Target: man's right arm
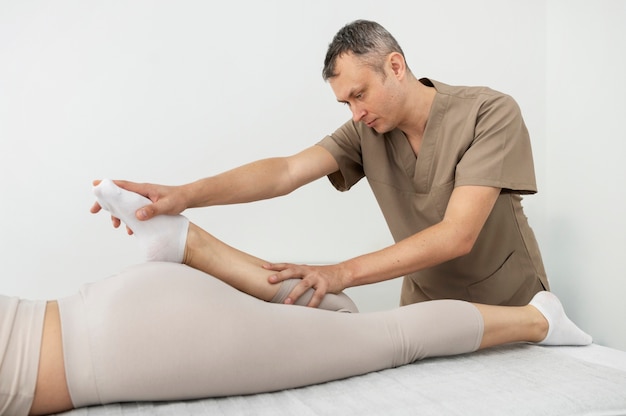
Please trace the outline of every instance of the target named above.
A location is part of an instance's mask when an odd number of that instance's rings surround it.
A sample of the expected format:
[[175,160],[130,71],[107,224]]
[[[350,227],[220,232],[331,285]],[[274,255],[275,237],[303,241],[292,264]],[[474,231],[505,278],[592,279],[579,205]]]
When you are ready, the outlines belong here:
[[[250,163],[214,176],[205,178],[185,185],[175,186],[168,186],[152,184],[142,184],[126,181],[114,181],[118,186],[140,194],[150,199],[153,203],[137,210],[137,218],[144,220],[163,214],[176,215],[189,208],[250,202],[285,195],[306,184],[336,171],[339,167],[333,156],[323,147],[315,145],[291,156],[265,159]],[[92,207],[91,212],[97,212],[101,209],[97,203]]]

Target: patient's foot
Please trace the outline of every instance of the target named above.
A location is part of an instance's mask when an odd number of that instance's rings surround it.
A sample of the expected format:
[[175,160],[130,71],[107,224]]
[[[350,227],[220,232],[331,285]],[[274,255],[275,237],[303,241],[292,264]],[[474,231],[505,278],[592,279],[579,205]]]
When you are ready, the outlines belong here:
[[592,343],[592,337],[579,328],[567,317],[559,299],[554,294],[544,291],[536,294],[529,304],[541,312],[548,322],[549,326],[548,332],[545,338],[537,344],[544,345],[588,345]]
[[183,261],[186,243],[189,222],[187,218],[181,215],[172,216],[166,215],[161,215],[145,221],[138,220],[135,216],[135,212],[138,208],[150,204],[150,200],[136,193],[125,190],[114,184],[111,180],[105,179],[92,189],[99,204],[108,211],[127,225],[138,239],[146,254],[146,261],[160,261],[180,263]]
[[[349,296],[343,293],[336,294],[330,293],[326,293],[318,308],[332,311],[357,313],[358,309],[356,305]],[[289,279],[282,282],[278,291],[275,296],[271,299],[270,303],[278,303],[282,304],[291,291],[302,279]],[[309,289],[301,296],[295,302],[296,305],[306,306],[311,299],[314,293],[314,289]]]

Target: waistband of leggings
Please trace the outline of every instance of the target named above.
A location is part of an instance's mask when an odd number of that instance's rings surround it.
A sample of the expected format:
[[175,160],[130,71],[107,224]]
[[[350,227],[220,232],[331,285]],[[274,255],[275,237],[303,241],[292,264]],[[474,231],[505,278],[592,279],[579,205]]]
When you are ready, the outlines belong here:
[[33,301],[0,295],[0,414],[15,415],[28,415],[34,396],[39,365],[39,361],[46,305],[46,301]]

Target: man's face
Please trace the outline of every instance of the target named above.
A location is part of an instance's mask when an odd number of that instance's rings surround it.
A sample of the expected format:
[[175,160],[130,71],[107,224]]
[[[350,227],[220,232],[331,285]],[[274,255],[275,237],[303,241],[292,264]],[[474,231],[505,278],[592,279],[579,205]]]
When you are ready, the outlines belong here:
[[400,92],[399,85],[390,66],[385,68],[385,76],[366,65],[356,56],[352,54],[344,54],[337,59],[336,66],[336,76],[328,80],[338,101],[348,105],[352,113],[354,122],[362,122],[379,133],[386,133],[398,127],[398,111]]

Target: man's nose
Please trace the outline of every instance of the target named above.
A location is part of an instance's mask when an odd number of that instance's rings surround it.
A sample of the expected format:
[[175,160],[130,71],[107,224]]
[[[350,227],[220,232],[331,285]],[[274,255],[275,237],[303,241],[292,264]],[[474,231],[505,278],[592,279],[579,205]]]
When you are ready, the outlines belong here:
[[351,108],[353,116],[353,120],[354,122],[358,122],[362,120],[366,113],[366,112],[363,108],[355,106],[354,106]]

